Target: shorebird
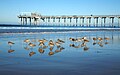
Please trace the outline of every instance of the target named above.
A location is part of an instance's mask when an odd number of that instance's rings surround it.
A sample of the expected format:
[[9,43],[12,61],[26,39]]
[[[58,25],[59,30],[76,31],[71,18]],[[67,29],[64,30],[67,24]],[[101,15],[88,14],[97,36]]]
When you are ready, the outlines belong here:
[[107,37],[103,38],[106,40],[110,40],[111,39]]
[[24,41],[25,43],[29,43],[30,41],[30,39],[25,39]]
[[60,46],[62,44],[59,42],[55,42],[56,47],[57,46]]
[[47,42],[47,40],[45,39],[41,39],[43,40],[38,40],[38,42],[43,43]]
[[36,45],[32,43],[29,43],[30,48],[31,47],[35,47]]
[[83,42],[89,42],[89,40],[88,39],[84,39]]
[[43,39],[43,41],[44,43],[48,41],[49,40]]
[[81,40],[87,39],[87,37],[85,36],[81,38],[83,39]]
[[12,49],[8,50],[8,53],[14,52],[16,50],[10,50]]
[[61,43],[65,43],[65,41],[58,39],[56,40]]
[[98,38],[93,38],[94,41],[98,40],[96,39]]
[[100,37],[96,38],[100,41],[104,40]]
[[9,40],[8,45],[12,46],[12,45],[16,43],[10,41]]
[[69,40],[75,42],[77,40],[75,39],[70,37]]
[[54,43],[51,39],[48,44],[51,48],[52,47],[54,46]]
[[46,45],[42,42],[40,42],[38,46],[44,47],[42,46]]
[[70,44],[70,47],[79,48],[81,47],[80,43],[78,46],[73,45],[75,44]]
[[38,42],[43,43],[44,43],[43,40],[38,40]]
[[94,43],[93,41],[93,45],[96,45],[96,42],[97,38],[93,37]]
[[29,56],[31,56],[37,53],[35,52],[33,52],[33,51],[29,53]]
[[42,49],[40,47],[38,50],[40,53],[44,53],[46,51]]
[[49,56],[54,55],[54,52],[50,51],[48,54]]
[[12,45],[16,43],[9,41],[8,44],[10,47],[11,50]]

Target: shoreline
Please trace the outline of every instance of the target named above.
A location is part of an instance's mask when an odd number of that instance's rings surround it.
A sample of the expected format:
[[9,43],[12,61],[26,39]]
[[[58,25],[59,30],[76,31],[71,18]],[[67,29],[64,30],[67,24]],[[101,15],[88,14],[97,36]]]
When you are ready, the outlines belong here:
[[99,26],[97,27],[91,26],[90,27],[84,26],[85,27],[79,26],[46,26],[42,25],[38,26],[27,25],[23,26],[25,25],[10,25],[12,24],[6,25],[1,25],[0,23],[0,33],[30,33],[30,32],[34,33],[37,32],[35,33],[40,32],[60,32],[75,31],[120,31],[120,27],[119,27],[113,26],[115,27],[108,26],[104,27],[102,26],[103,27]]
[[33,33],[46,32],[63,32],[76,31],[120,31],[120,29],[107,29],[103,28],[105,29],[101,29],[95,28],[97,29],[92,29],[88,28],[90,29],[0,29],[0,33]]

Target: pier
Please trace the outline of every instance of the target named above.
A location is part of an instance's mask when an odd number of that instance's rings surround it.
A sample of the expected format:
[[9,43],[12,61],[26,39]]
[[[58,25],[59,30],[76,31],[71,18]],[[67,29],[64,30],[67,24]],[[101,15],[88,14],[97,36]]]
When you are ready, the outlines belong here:
[[90,26],[95,27],[120,27],[120,15],[71,15],[67,16],[69,15],[54,16],[48,16],[42,15],[35,13],[30,13],[32,14],[27,15],[29,14],[24,14],[17,16],[20,20],[20,24],[23,25],[37,25],[35,26],[39,25],[54,26],[74,26],[85,27],[83,26],[88,27],[92,27]]

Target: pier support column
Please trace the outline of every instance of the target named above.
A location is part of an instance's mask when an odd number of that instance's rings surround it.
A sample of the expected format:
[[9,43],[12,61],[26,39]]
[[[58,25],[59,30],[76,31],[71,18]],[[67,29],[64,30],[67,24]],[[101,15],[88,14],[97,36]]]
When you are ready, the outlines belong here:
[[102,17],[101,20],[101,28],[103,26],[102,23]]
[[105,28],[106,22],[106,17],[102,17],[104,26]]
[[31,17],[29,18],[30,24],[31,26]]
[[64,19],[64,27],[66,24],[66,18],[62,18]]
[[109,17],[110,19],[110,26],[114,27],[114,17]]
[[96,20],[96,25],[98,28],[98,18],[100,17],[97,17]]
[[23,24],[22,20],[22,16],[20,19],[21,21],[21,26]]
[[114,27],[114,17],[110,19],[112,19],[112,27]]
[[[98,21],[99,17],[94,17],[94,26],[98,27]],[[102,23],[102,22],[101,21],[101,23]]]
[[85,17],[81,17],[82,21],[81,27],[82,26],[84,26],[84,21]]
[[118,17],[118,27],[120,27],[120,17]]
[[34,25],[37,25],[37,21],[38,19],[34,17]]
[[87,17],[87,26],[90,26],[91,24],[91,17]]
[[68,17],[69,21],[69,24],[71,27],[72,17]]
[[53,22],[55,22],[55,16],[53,19]]
[[27,25],[27,16],[25,19],[25,25]]
[[61,22],[59,17],[58,20],[59,24]]
[[77,16],[75,19],[76,19],[76,25],[77,27],[78,20]]
[[24,22],[25,18],[23,16],[23,24],[24,26]]
[[58,25],[60,25],[60,18],[59,17],[55,18],[58,19]]
[[48,18],[48,22],[50,22],[50,18]]
[[81,27],[81,18],[79,18],[79,24]]

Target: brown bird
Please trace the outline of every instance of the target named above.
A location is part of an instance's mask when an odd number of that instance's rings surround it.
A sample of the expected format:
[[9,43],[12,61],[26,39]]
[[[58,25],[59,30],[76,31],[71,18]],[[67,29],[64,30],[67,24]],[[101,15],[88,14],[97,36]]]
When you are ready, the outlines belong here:
[[36,45],[32,43],[29,43],[30,48],[31,47],[35,47]]
[[58,39],[56,40],[61,43],[65,43],[65,41]]
[[90,41],[86,39],[82,40],[85,42],[89,42]]
[[110,40],[111,39],[107,37],[103,38],[106,40]]
[[14,52],[16,50],[10,50],[12,49],[8,50],[8,53]]
[[50,51],[48,54],[49,56],[54,55],[54,52]]
[[12,46],[12,45],[16,43],[10,41],[9,40],[8,45]]
[[10,47],[11,50],[12,45],[16,43],[9,41],[8,44]]
[[97,39],[100,41],[104,40],[100,37]]
[[25,43],[29,43],[31,41],[29,39],[25,39],[24,41]]
[[40,42],[38,46],[44,47],[42,46],[46,45],[42,42]]
[[98,38],[93,38],[94,41],[98,40],[96,39]]
[[29,56],[31,56],[37,53],[35,52],[33,52],[33,51],[29,53]]
[[44,53],[46,51],[42,49],[40,47],[38,50],[40,53]]

